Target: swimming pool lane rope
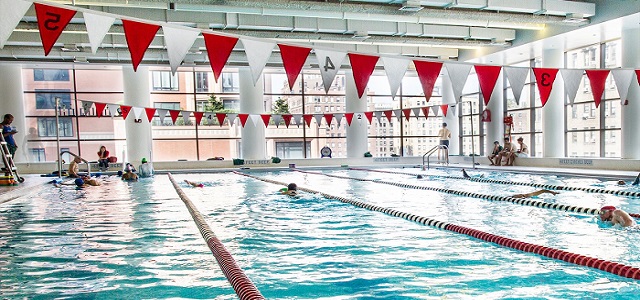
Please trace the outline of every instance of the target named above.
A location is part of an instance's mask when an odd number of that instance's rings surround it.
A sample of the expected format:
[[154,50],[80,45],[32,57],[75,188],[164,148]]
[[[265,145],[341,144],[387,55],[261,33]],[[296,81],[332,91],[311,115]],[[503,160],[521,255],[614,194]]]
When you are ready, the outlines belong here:
[[[573,208],[575,206],[569,206],[558,204],[552,204],[544,202],[531,200],[528,202],[524,200],[526,198],[516,198],[505,196],[493,196],[473,193],[473,195],[468,195],[464,192],[445,189],[409,185],[408,187],[431,190],[455,194],[485,199],[495,201],[505,201],[523,205],[577,212],[573,210],[567,210],[565,207]],[[584,189],[586,188],[568,187],[530,183],[503,181],[479,178],[468,178],[452,176],[430,175],[424,175],[425,176],[431,176],[440,178],[457,179],[466,179],[481,182],[507,184],[533,186],[547,189],[564,190],[569,190]],[[349,168],[350,170],[376,172],[394,174],[408,175],[413,176],[421,175],[423,174],[416,174],[401,172],[377,170],[361,168]],[[338,177],[338,178],[377,182],[385,183],[405,187],[404,185],[378,180],[374,180],[346,177]],[[595,208],[595,212],[590,211],[594,209],[582,208],[582,210],[587,209],[589,214],[599,214],[600,210]],[[634,213],[629,213],[630,216],[636,218],[640,218],[640,214]],[[615,194],[612,192],[621,192],[599,189],[595,189],[610,192],[609,194]],[[338,176],[319,173],[312,173],[314,174],[330,176]],[[489,199],[493,197],[498,197],[498,199]],[[638,194],[637,192],[625,192],[630,193]],[[302,172],[299,168],[294,170]],[[474,196],[475,195],[480,195],[480,197]],[[628,195],[632,197],[636,195]],[[584,211],[576,211],[580,213]]]
[[518,182],[475,177],[467,178],[455,176],[417,174],[402,172],[369,169],[363,168],[348,168],[351,170],[375,172],[394,174],[398,174],[414,176],[421,175],[439,178],[456,179],[464,179],[477,182],[503,184],[538,187],[538,188],[558,190],[578,190],[593,193],[599,193],[633,197],[640,197],[640,192],[624,191],[608,190],[600,188],[580,187],[563,186],[546,184],[523,182]]
[[344,176],[306,171],[298,169],[294,169],[295,171],[303,173],[326,176],[336,178],[370,182],[386,184],[400,187],[434,191],[463,196],[495,201],[508,202],[516,204],[541,208],[552,209],[570,212],[597,215],[600,213],[600,209],[587,208],[555,203],[550,203],[524,198],[515,198],[507,196],[502,196],[482,194],[477,193],[440,188],[424,186],[413,185],[396,182]]
[[[488,233],[474,229],[436,220],[429,218],[378,206],[339,196],[332,195],[306,188],[298,186],[298,190],[316,194],[323,196],[324,198],[337,200],[354,206],[400,218],[437,228],[462,234],[488,242],[500,245],[509,248],[536,254],[550,258],[563,261],[574,264],[597,269],[616,275],[637,280],[640,280],[640,268],[630,266],[610,261],[595,258],[549,247],[528,243],[505,237]],[[232,171],[236,174],[244,176],[265,182],[286,186],[287,183],[260,177],[237,171]]]
[[246,275],[233,258],[229,251],[225,248],[221,241],[217,238],[198,210],[174,179],[171,173],[167,173],[169,178],[180,198],[185,204],[207,244],[214,256],[220,268],[235,291],[238,296],[241,300],[265,299],[250,279]]

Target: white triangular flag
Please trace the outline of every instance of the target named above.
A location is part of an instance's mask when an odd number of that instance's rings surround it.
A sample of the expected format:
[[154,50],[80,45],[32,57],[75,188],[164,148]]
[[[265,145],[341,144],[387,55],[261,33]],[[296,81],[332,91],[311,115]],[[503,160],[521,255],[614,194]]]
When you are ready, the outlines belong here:
[[450,105],[449,104],[448,113],[452,113],[454,115],[452,116],[457,116],[458,110],[457,111],[457,106],[455,105]]
[[241,38],[249,65],[250,67],[253,80],[255,86],[260,77],[265,66],[271,56],[273,48],[276,44],[273,42],[267,42],[243,38]]
[[343,117],[344,117],[344,114],[342,113],[336,113],[334,114],[334,118],[337,122],[338,129],[339,128]]
[[160,120],[160,124],[164,124],[164,120],[168,111],[167,109],[156,109],[156,111],[158,114]]
[[252,121],[254,126],[257,127],[258,127],[258,125],[262,123],[262,120],[260,115],[258,115],[250,114],[249,117]]
[[315,54],[317,59],[325,90],[325,93],[328,93],[329,89],[346,56],[346,52],[331,51],[331,50],[314,49]]
[[631,83],[633,79],[634,71],[633,69],[615,69],[611,71],[611,72],[615,81],[620,98],[621,101],[621,105],[625,105],[627,99],[628,93]]
[[85,115],[89,115],[91,109],[93,105],[93,102],[89,101],[82,101],[82,104],[83,112],[80,114]]
[[189,50],[192,47],[200,32],[199,30],[185,29],[174,27],[167,25],[163,25],[164,39],[168,54],[169,61],[172,73],[175,74]]
[[83,14],[90,43],[91,49],[93,54],[95,54],[102,43],[111,26],[114,24],[115,18],[113,17],[85,12]]
[[111,117],[114,117],[120,115],[119,111],[120,105],[118,104],[107,104],[107,107]]
[[431,105],[431,110],[433,113],[436,118],[438,116],[440,107],[436,105],[432,106]]
[[374,115],[377,120],[378,124],[381,124],[381,118],[383,114],[383,111],[374,111]]
[[207,124],[212,125],[210,124],[214,124],[214,120],[215,114],[211,112],[205,112],[203,116],[207,120]]
[[510,84],[516,103],[519,105],[521,95],[527,76],[530,72],[530,68],[516,67],[502,67],[505,73]]
[[573,105],[578,90],[585,70],[577,69],[559,69],[564,82],[564,87],[565,93],[568,98],[571,105]]
[[181,111],[181,114],[185,125],[189,124],[189,120],[191,113],[190,111]]
[[235,122],[238,115],[237,113],[227,113],[227,117],[226,118],[229,124],[229,126],[231,126],[235,125]]
[[315,114],[313,115],[316,121],[318,127],[319,126],[320,126],[322,121],[323,115],[321,114]]
[[30,2],[19,0],[0,0],[0,7],[3,9],[0,9],[0,49],[2,49],[14,30],[18,25],[22,18],[26,13],[31,6],[32,3]]
[[396,117],[398,122],[400,122],[402,118],[402,110],[400,109],[397,109],[393,110],[393,111]]
[[282,119],[282,115],[280,114],[272,114],[271,117],[275,124],[277,128],[278,128],[280,124]]
[[295,122],[298,127],[302,124],[302,114],[293,114],[293,118]]
[[132,109],[134,114],[135,120],[140,119],[140,117],[144,109],[141,107],[132,107]]
[[410,60],[408,59],[396,58],[386,57],[382,57],[383,62],[385,71],[390,85],[392,98],[395,98],[396,95],[402,82],[402,80],[407,70]]
[[421,109],[420,107],[415,107],[417,108],[412,108],[413,113],[416,118],[419,118],[420,113]]
[[446,62],[445,65],[447,70],[454,95],[454,103],[460,101],[461,94],[469,75],[471,69],[473,65],[469,64],[454,63]]

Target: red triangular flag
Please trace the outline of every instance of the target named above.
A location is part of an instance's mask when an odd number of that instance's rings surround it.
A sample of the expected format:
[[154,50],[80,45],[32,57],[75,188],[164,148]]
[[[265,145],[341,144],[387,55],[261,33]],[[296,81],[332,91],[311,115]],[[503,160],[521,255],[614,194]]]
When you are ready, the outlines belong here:
[[345,117],[349,126],[351,125],[352,120],[354,113],[345,113]]
[[501,71],[501,66],[475,65],[475,69],[477,74],[480,87],[483,95],[485,107],[489,103],[492,93]]
[[148,118],[148,121],[151,122],[155,114],[156,110],[156,108],[145,108],[145,111]]
[[375,66],[379,58],[378,56],[374,56],[351,53],[348,53],[349,58],[355,83],[358,93],[358,97],[361,98],[367,86],[369,80],[375,68]]
[[374,112],[370,111],[368,112],[364,112],[365,115],[370,125],[372,123],[373,113]]
[[131,57],[134,70],[135,71],[142,60],[147,49],[153,40],[160,27],[159,25],[143,23],[124,19],[122,21],[126,40]]
[[384,114],[388,120],[389,124],[391,122],[392,116],[392,110],[387,110],[382,112],[384,113]]
[[637,79],[639,86],[640,84],[640,69],[636,70],[635,71],[636,75],[636,79]]
[[182,111],[176,110],[169,110],[169,113],[173,124],[175,124],[175,123],[177,119],[177,118],[181,112]]
[[409,121],[411,113],[411,109],[403,109],[402,111],[407,121]]
[[327,123],[328,126],[329,124],[329,127],[333,119],[333,114],[324,114],[325,119]]
[[226,117],[226,113],[215,113],[217,119],[221,128],[222,124],[223,125],[224,120]]
[[422,86],[423,92],[427,102],[429,101],[432,94],[435,83],[440,73],[442,66],[442,62],[431,62],[427,61],[413,60],[419,78]]
[[269,114],[262,114],[260,115],[262,119],[265,126],[266,127],[268,127],[271,117],[271,115]]
[[426,120],[427,118],[428,120],[429,110],[430,110],[429,107],[422,107],[421,109]]
[[39,31],[45,54],[47,56],[64,29],[76,13],[76,11],[37,3],[34,3]]
[[303,115],[304,120],[307,124],[309,128],[310,127],[311,121],[313,117],[313,115],[309,114],[304,114],[306,115]]
[[600,103],[602,99],[602,95],[605,87],[605,82],[610,70],[602,69],[604,70],[585,70],[590,83],[591,89],[593,96],[596,108],[598,108]]
[[200,124],[203,116],[205,114],[202,112],[198,112],[194,111],[193,113],[195,118],[196,124]]
[[240,120],[242,127],[244,127],[248,119],[249,115],[250,114],[238,114],[238,116]]
[[122,117],[126,120],[127,117],[132,107],[133,106],[120,105],[120,109]]
[[540,94],[540,98],[543,106],[545,105],[548,100],[554,82],[559,69],[547,68],[532,68],[535,76],[538,89]]
[[204,42],[205,40],[205,45],[209,59],[214,75],[215,80],[217,82],[222,71],[230,55],[238,40],[238,38],[219,35],[208,33],[203,32]]
[[301,71],[308,56],[311,50],[311,48],[292,46],[282,44],[278,44],[280,50],[284,68],[287,74],[288,81],[290,90],[292,90],[296,80]]
[[101,117],[103,114],[103,112],[107,104],[105,103],[101,103],[95,102],[96,112],[97,117]]
[[283,114],[282,117],[284,120],[286,127],[288,128],[290,124],[291,120],[293,116],[290,114]]
[[440,105],[441,111],[443,112],[443,116],[446,117],[447,115],[448,110],[449,106],[448,104],[442,104],[444,105]]

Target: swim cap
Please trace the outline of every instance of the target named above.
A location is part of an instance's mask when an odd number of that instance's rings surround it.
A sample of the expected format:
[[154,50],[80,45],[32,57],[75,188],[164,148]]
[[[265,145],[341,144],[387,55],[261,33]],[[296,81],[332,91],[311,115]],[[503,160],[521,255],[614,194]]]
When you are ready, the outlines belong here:
[[201,183],[197,185],[199,186],[197,187],[199,187],[203,188],[204,186],[205,185]]
[[142,158],[141,163],[147,163],[147,159],[146,158]]
[[123,173],[120,169],[117,173],[118,176],[122,176],[123,174]]
[[417,175],[417,179],[421,179],[424,177],[421,175]]
[[612,211],[616,210],[616,207],[614,206],[605,206],[600,209],[602,211]]
[[84,184],[84,183],[83,179],[79,178],[78,178],[76,179],[75,180],[75,184],[78,186],[83,186]]

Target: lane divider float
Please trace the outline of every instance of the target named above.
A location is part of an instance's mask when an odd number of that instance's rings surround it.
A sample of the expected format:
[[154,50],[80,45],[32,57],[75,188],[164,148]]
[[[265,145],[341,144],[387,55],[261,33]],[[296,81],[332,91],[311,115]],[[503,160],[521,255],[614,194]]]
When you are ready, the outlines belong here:
[[375,172],[394,174],[398,174],[414,176],[421,175],[439,178],[456,179],[462,179],[479,182],[488,183],[492,183],[512,185],[529,186],[546,189],[561,190],[578,190],[593,193],[598,193],[615,195],[633,197],[640,197],[640,192],[608,190],[600,188],[581,187],[561,186],[557,185],[523,182],[518,182],[475,177],[467,178],[455,176],[435,175],[415,174],[403,172],[368,169],[364,168],[348,168],[351,170]]
[[240,300],[252,300],[265,299],[253,283],[238,265],[230,253],[215,235],[204,219],[202,215],[174,179],[171,173],[167,173],[169,178],[180,198],[185,204],[196,224],[198,228],[218,263],[220,268],[235,291]]
[[[527,186],[539,187],[547,189],[562,190],[582,190],[586,191],[587,188],[573,187],[568,187],[552,185],[546,185],[533,183],[515,182],[495,180],[480,178],[468,178],[453,176],[432,175],[416,174],[401,172],[377,170],[361,168],[348,168],[351,170],[361,171],[378,172],[383,173],[407,175],[414,176],[420,175],[440,178],[455,179],[462,179],[480,182],[493,183]],[[629,213],[630,216],[636,218],[640,218],[640,214],[634,213]],[[614,194],[614,192],[621,192],[623,191],[615,191],[600,189],[595,190],[600,190],[607,191],[608,194]],[[631,193],[640,195],[640,193],[636,192],[624,192],[627,193]],[[438,188],[425,188],[432,190]],[[506,198],[519,199],[519,198],[506,197]],[[601,213],[598,209],[596,214]],[[375,182],[380,182],[377,180],[371,180]],[[636,195],[627,195],[630,196],[636,197]],[[301,170],[296,169],[297,172]],[[624,195],[620,193],[618,195]],[[515,202],[509,200],[509,202]],[[505,197],[503,196],[497,196],[500,197]],[[528,204],[522,204],[525,205],[530,205]],[[623,196],[627,196],[626,194]],[[324,174],[318,173],[324,175]]]
[[[595,258],[549,247],[528,243],[505,237],[488,233],[474,229],[436,220],[429,218],[378,206],[339,196],[332,195],[306,188],[298,186],[298,190],[321,195],[325,198],[337,200],[351,205],[369,210],[383,213],[388,215],[405,219],[414,222],[433,227],[462,234],[485,241],[525,252],[533,253],[550,258],[563,261],[574,264],[601,270],[618,276],[640,280],[640,268],[630,266],[610,261]],[[265,182],[286,186],[288,183],[281,182],[236,171],[232,171],[236,174],[244,176]]]
[[412,185],[403,183],[369,179],[344,176],[305,171],[298,169],[293,169],[298,172],[344,179],[363,181],[386,184],[406,188],[428,190],[463,196],[495,201],[506,202],[527,206],[565,211],[575,213],[580,213],[594,215],[600,215],[600,209],[587,208],[569,205],[539,201],[526,198],[515,198],[507,196],[489,195],[477,193],[440,188],[424,186]]

